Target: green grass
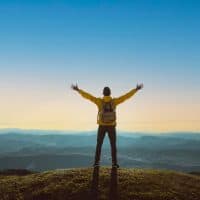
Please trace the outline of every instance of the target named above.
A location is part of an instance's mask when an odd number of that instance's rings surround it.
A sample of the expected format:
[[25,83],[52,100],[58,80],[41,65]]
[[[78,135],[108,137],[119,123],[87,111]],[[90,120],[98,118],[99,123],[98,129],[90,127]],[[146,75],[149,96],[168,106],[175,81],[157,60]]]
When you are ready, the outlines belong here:
[[[117,185],[115,185],[115,181],[111,183],[111,168],[102,167],[99,171],[99,185],[98,189],[99,199],[108,199],[110,193],[113,200],[116,199],[116,193],[119,200],[195,200],[200,200],[200,177],[198,176],[174,172],[175,171],[155,170],[131,169],[117,169]],[[4,176],[0,175],[0,200],[16,200],[20,199],[35,200],[51,200],[53,199],[58,200],[71,199],[69,200],[82,199],[96,199],[91,194],[96,195],[94,187],[91,193],[92,180],[93,176],[93,168],[82,168],[80,169],[68,169],[49,171],[22,176]]]

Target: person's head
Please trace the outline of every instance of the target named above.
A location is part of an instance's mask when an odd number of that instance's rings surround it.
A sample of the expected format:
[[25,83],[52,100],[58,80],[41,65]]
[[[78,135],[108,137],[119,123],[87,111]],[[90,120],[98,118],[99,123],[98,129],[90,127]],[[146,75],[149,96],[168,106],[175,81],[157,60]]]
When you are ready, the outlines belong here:
[[109,87],[104,87],[103,91],[103,95],[106,96],[110,96],[111,95],[111,91]]

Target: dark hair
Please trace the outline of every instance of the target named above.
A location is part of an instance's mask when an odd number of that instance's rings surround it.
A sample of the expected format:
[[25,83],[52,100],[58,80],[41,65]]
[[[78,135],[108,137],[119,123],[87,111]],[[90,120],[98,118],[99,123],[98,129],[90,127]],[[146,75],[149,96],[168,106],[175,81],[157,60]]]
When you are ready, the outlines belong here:
[[103,95],[106,96],[110,96],[111,92],[110,88],[108,87],[104,87],[103,91]]

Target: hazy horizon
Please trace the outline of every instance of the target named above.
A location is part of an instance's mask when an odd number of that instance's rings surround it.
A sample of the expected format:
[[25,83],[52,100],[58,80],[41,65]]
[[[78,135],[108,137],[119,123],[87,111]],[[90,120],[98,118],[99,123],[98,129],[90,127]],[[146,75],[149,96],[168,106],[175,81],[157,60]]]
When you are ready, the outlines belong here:
[[[49,133],[64,134],[70,134],[77,133],[75,134],[83,133],[87,133],[97,134],[97,129],[80,130],[76,130],[52,129],[31,129],[13,128],[0,128],[0,134],[5,133],[9,133],[13,131],[13,132],[20,133],[26,133],[28,132],[33,133],[35,132],[49,134]],[[178,134],[200,134],[200,131],[134,131],[130,131],[119,129],[117,127],[118,134],[121,135],[125,134],[132,135],[130,134],[147,135],[155,135]]]

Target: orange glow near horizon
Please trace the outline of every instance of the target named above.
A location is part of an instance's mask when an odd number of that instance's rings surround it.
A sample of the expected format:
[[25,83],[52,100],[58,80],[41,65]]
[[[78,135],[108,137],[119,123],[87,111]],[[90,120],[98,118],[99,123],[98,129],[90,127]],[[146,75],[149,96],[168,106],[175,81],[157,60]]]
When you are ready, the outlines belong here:
[[[84,99],[69,89],[67,93],[63,93],[60,97],[46,99],[45,95],[41,95],[39,99],[28,96],[26,98],[18,96],[10,101],[6,101],[6,97],[1,103],[0,128],[11,128],[57,130],[72,130],[76,131],[95,130],[97,127],[96,121],[97,109],[95,105]],[[176,102],[170,102],[166,99],[154,101],[145,101],[150,98],[147,93],[146,95],[144,90],[136,94],[133,98],[122,104],[117,108],[118,120],[117,127],[119,130],[130,131],[160,132],[179,131],[200,131],[200,124],[198,120],[200,117],[200,109],[193,104],[193,106],[185,106],[185,104],[176,104]]]

